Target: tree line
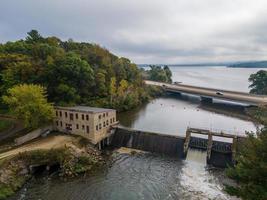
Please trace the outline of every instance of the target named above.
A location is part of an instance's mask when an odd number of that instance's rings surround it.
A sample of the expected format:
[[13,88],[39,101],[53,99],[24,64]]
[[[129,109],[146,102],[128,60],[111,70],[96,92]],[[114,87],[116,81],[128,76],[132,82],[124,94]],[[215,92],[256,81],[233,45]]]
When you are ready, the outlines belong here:
[[[0,44],[0,96],[6,95],[11,88],[17,85],[24,84],[35,84],[43,86],[47,92],[48,101],[57,105],[61,105],[65,106],[79,104],[92,106],[111,107],[120,110],[127,110],[139,105],[150,98],[151,94],[155,93],[155,89],[144,85],[141,72],[138,67],[127,58],[119,57],[111,53],[106,49],[98,45],[84,42],[76,42],[71,39],[67,41],[63,41],[56,37],[44,37],[36,30],[29,31],[26,38],[17,41]],[[0,104],[4,105],[2,99]]]

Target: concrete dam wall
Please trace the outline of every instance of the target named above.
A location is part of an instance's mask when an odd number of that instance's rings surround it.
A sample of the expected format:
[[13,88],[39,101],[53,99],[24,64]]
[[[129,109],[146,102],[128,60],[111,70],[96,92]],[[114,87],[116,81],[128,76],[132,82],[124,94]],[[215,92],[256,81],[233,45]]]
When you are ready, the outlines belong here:
[[180,157],[181,158],[183,158],[184,154],[184,144],[185,138],[170,135],[166,135],[148,132],[139,131],[130,129],[122,128],[117,128],[112,138],[112,140],[111,145],[115,147],[125,147],[137,149],[145,151],[153,152],[163,154]]
[[[185,148],[186,138],[177,136],[161,134],[130,129],[118,127],[115,132],[111,139],[111,145],[118,148],[121,147],[126,147],[140,150],[173,156],[180,158],[186,158],[187,154],[187,149]],[[232,145],[233,144],[219,141],[213,141],[210,150],[210,155],[208,152],[208,139],[201,138],[197,137],[191,137],[189,143],[189,147],[198,149],[207,150],[207,164],[217,167],[223,168],[234,164],[233,149]]]

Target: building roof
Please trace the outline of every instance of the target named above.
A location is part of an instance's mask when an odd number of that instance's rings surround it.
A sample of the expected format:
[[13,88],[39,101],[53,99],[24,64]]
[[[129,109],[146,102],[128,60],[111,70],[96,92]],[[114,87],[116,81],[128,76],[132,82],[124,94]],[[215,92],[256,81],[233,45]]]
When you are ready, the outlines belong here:
[[114,109],[101,108],[95,107],[81,106],[65,107],[58,106],[55,108],[59,109],[71,111],[85,112],[96,113],[104,112],[115,111]]

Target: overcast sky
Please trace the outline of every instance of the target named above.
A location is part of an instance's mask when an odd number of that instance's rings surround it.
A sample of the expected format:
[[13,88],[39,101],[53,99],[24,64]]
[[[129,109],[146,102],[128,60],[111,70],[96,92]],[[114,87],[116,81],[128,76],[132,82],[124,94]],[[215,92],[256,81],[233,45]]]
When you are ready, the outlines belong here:
[[64,40],[71,38],[77,41],[84,41],[97,43],[118,55],[130,58],[134,63],[166,63],[170,64],[177,63],[216,62],[247,60],[262,60],[267,59],[267,0],[0,0],[0,42],[24,38],[29,30],[36,29],[44,36],[50,36],[54,35]]

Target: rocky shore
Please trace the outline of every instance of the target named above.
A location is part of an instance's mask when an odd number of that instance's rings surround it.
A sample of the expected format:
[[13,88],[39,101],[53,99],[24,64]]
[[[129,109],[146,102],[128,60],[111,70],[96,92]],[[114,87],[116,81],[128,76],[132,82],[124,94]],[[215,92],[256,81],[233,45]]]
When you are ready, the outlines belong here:
[[104,159],[99,151],[93,147],[87,144],[83,144],[80,140],[80,143],[78,143],[55,149],[45,150],[37,150],[25,152],[4,160],[0,161],[0,199],[5,199],[13,194],[22,187],[24,183],[36,173],[39,173],[44,170],[48,172],[52,170],[58,171],[59,176],[68,177],[74,177],[84,173],[88,173],[92,170],[97,168],[105,163]]

